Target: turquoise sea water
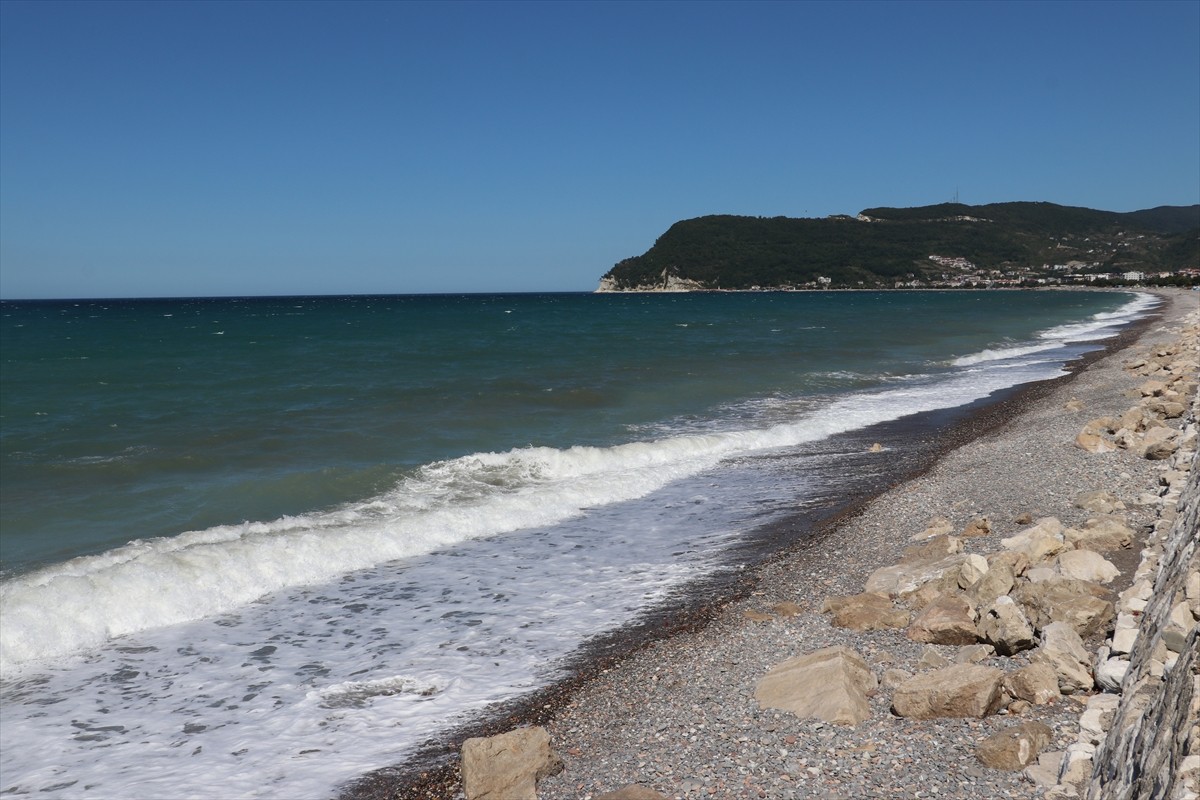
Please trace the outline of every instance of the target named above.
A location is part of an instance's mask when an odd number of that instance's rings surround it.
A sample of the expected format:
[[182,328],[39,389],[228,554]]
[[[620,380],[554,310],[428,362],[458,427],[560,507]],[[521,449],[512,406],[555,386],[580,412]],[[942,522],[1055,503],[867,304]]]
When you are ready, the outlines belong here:
[[723,555],[750,528],[805,497],[805,472],[754,461],[914,413],[964,405],[1011,386],[1060,374],[1063,365],[1154,304],[1150,296],[1098,292],[842,292],[764,294],[435,296],[0,303],[0,574],[4,797],[56,787],[40,796],[142,796],[167,774],[174,796],[204,796],[215,769],[232,795],[321,796],[357,774],[395,761],[456,718],[552,680],[553,664],[596,633],[627,623],[681,585],[723,567]]

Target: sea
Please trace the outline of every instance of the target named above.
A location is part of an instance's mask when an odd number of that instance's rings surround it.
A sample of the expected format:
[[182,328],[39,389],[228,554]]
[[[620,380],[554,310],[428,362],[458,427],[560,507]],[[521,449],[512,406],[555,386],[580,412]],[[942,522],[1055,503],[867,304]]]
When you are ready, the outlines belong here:
[[372,770],[402,763],[450,730],[561,679],[568,663],[596,639],[637,624],[707,580],[747,568],[746,543],[802,508],[840,503],[899,454],[904,422],[989,402],[1021,385],[1057,377],[1159,302],[1149,293],[1085,291],[884,292],[453,295],[0,302],[0,798],[326,798]]

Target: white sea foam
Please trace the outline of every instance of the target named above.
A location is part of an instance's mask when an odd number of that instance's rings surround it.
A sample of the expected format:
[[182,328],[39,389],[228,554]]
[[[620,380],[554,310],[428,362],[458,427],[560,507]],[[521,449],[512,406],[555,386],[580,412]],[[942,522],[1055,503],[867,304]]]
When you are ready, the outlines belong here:
[[978,367],[995,361],[1000,369],[952,373],[939,379],[893,384],[884,390],[849,395],[791,421],[762,428],[677,436],[610,447],[524,448],[502,453],[482,453],[425,466],[391,491],[363,503],[321,513],[185,533],[174,537],[136,542],[99,555],[77,558],[0,584],[0,667],[7,673],[17,666],[99,646],[110,638],[231,611],[273,591],[320,582],[348,572],[422,554],[463,541],[561,522],[592,508],[641,497],[669,483],[710,468],[725,458],[766,449],[796,445],[917,412],[966,404],[1010,385],[1057,374],[1058,366],[1022,358],[1065,345],[1111,335],[1114,325],[1147,310],[1157,298],[1140,294],[1117,313],[1044,332],[1041,341],[987,350],[956,360],[957,367]]
[[[556,663],[590,637],[620,625],[706,567],[706,561],[763,500],[760,477],[745,486],[724,472],[720,491],[704,479],[679,484],[629,508],[605,509],[551,528],[535,528],[356,573],[328,583],[277,594],[226,615],[143,632],[78,659],[48,666],[29,682],[9,681],[5,688],[6,725],[0,727],[0,767],[8,788],[53,797],[211,797],[217,774],[222,797],[334,797],[337,784],[403,758],[411,749],[471,712],[541,685],[555,677]],[[765,495],[784,497],[773,485]]]
[[0,727],[0,764],[8,787],[49,797],[212,796],[212,776],[221,775],[221,791],[238,796],[331,796],[340,782],[393,762],[461,716],[551,680],[557,661],[597,633],[623,624],[688,580],[714,569],[716,553],[770,502],[803,494],[794,471],[777,477],[788,486],[762,485],[773,460],[739,457],[811,441],[922,411],[960,406],[1015,384],[1061,375],[1063,354],[1086,348],[1059,336],[1062,354],[989,360],[889,381],[880,388],[835,398],[778,399],[769,423],[729,430],[692,431],[614,447],[526,448],[429,464],[378,497],[326,512],[192,532],[169,539],[142,541],[6,581],[0,588],[0,655],[4,656],[6,724]]
[[502,453],[482,453],[426,466],[391,491],[363,503],[321,513],[185,533],[174,537],[135,542],[100,555],[78,558],[5,582],[0,588],[0,665],[7,672],[20,665],[100,646],[110,638],[231,611],[273,591],[320,582],[351,571],[422,554],[463,541],[561,522],[592,508],[641,497],[669,483],[710,468],[725,458],[772,448],[798,445],[908,414],[969,403],[1005,386],[1057,374],[1057,368],[1030,364],[1025,375],[1019,370],[952,373],[938,380],[893,384],[883,390],[850,395],[812,410],[797,420],[764,428],[686,435],[610,447],[524,448]]
[[985,349],[976,353],[954,359],[951,363],[956,366],[970,366],[987,362],[1018,358],[1024,356],[1056,349],[1062,346],[1062,342],[1049,342],[1038,344],[1015,344],[994,348]]
[[950,363],[955,366],[969,366],[992,361],[1015,359],[1060,348],[1065,344],[1088,342],[1108,338],[1116,334],[1121,326],[1143,315],[1161,302],[1156,296],[1145,293],[1138,293],[1126,304],[1116,311],[1098,313],[1086,320],[1053,327],[1039,333],[1035,342],[1014,342],[957,358]]

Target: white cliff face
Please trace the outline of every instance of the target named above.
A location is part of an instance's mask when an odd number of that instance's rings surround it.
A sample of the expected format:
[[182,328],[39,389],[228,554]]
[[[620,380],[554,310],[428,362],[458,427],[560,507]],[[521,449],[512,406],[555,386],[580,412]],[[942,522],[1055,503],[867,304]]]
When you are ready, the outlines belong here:
[[691,279],[679,277],[672,268],[666,268],[662,272],[658,281],[652,284],[641,284],[631,287],[621,287],[613,277],[602,277],[595,293],[620,292],[682,292],[703,291],[707,289],[701,282]]
[[656,290],[666,292],[686,292],[702,290],[705,288],[700,282],[690,279],[682,278],[676,275],[667,275],[664,269],[664,277],[663,284]]

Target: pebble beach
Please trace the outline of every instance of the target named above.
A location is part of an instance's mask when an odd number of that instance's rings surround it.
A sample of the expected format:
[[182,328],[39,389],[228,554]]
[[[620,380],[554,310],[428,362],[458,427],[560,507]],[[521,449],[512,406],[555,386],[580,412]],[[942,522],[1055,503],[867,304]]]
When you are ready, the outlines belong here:
[[[893,713],[891,687],[884,685],[870,697],[870,717],[856,725],[842,725],[759,706],[755,686],[777,663],[838,644],[857,651],[875,674],[911,674],[967,660],[1011,672],[1028,664],[1031,651],[1001,657],[988,647],[965,648],[912,641],[903,629],[859,631],[834,626],[824,608],[829,597],[857,595],[875,570],[899,562],[908,546],[934,523],[958,530],[986,518],[987,533],[966,539],[966,552],[986,555],[1002,549],[1001,541],[1029,527],[1030,521],[1052,516],[1071,528],[1096,515],[1076,502],[1084,492],[1105,492],[1120,499],[1126,524],[1143,539],[1154,530],[1166,461],[1146,459],[1127,449],[1090,453],[1075,442],[1082,428],[1093,418],[1119,417],[1135,402],[1145,378],[1128,367],[1133,357],[1179,339],[1184,326],[1196,324],[1197,292],[1166,292],[1153,318],[1131,329],[1070,375],[1026,389],[976,415],[944,444],[942,454],[928,469],[857,507],[810,539],[757,566],[736,599],[717,598],[704,620],[638,647],[557,693],[547,693],[507,722],[543,724],[563,769],[538,781],[536,797],[546,800],[574,800],[605,797],[736,798],[1025,798],[1046,793],[1022,771],[985,768],[975,754],[981,740],[1018,722],[1037,721],[1052,731],[1046,750],[1065,750],[1077,740],[1089,693],[1064,694],[1050,703],[1018,706],[978,718],[909,719]],[[456,763],[396,783],[380,778],[359,784],[348,797],[463,797]],[[1121,571],[1108,588],[1115,594],[1128,588],[1137,569],[1142,542],[1136,539],[1130,547],[1105,555]],[[1104,643],[1104,631],[1084,641],[1092,653]]]

